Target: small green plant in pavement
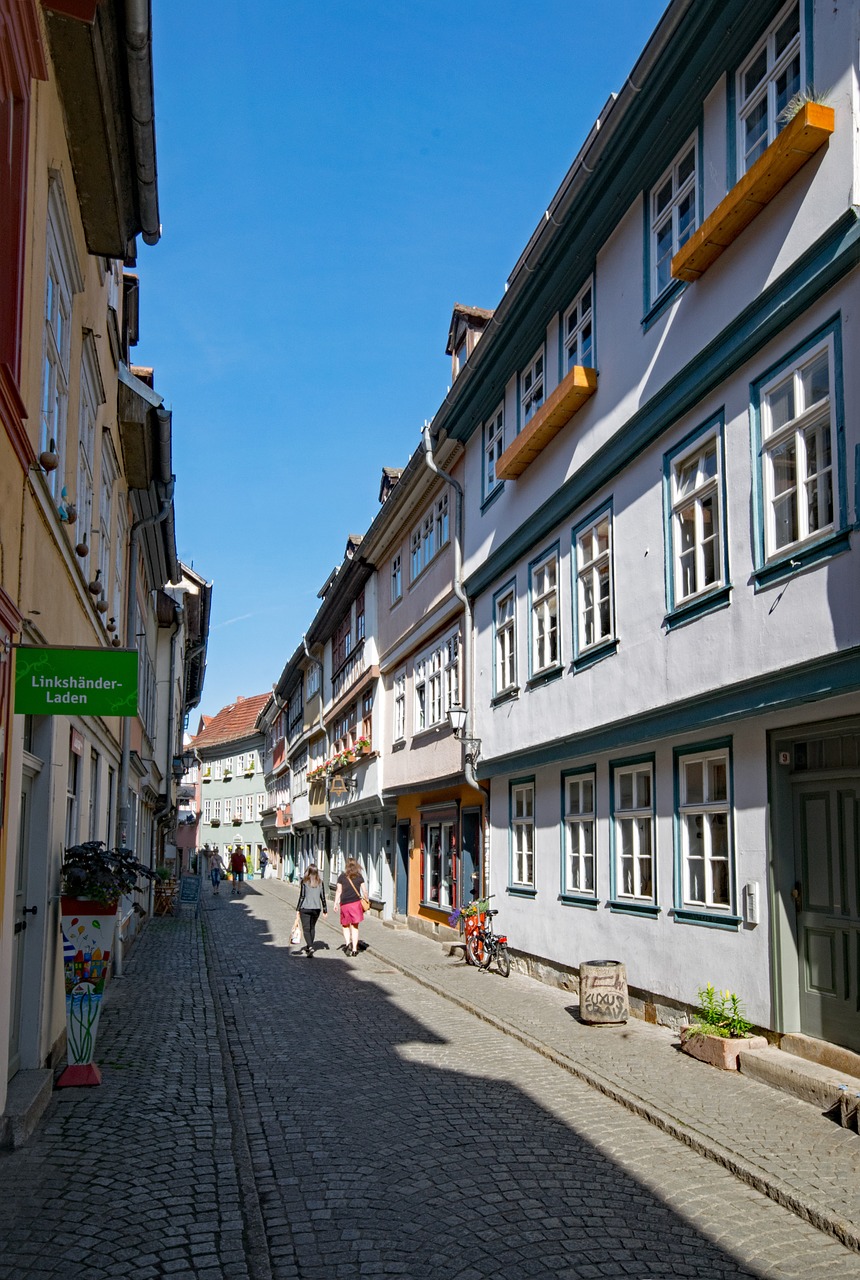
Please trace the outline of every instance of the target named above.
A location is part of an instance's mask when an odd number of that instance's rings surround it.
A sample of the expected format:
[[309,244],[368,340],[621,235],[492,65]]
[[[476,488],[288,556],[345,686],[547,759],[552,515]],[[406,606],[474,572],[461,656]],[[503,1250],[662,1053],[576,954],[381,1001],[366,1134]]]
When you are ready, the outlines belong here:
[[744,1018],[740,999],[736,994],[728,990],[718,991],[709,983],[698,991],[700,1003],[696,1018],[689,1031],[695,1035],[714,1035],[724,1038],[744,1038],[751,1029],[751,1023]]

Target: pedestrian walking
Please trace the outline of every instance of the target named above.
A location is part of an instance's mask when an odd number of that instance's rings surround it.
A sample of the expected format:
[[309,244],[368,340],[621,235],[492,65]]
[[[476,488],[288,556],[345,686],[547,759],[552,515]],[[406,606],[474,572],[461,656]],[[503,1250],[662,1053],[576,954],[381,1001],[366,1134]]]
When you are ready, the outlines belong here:
[[247,860],[241,845],[236,845],[232,852],[230,862],[232,875],[231,894],[238,894],[240,885],[244,883],[245,874],[247,870]]
[[209,852],[209,872],[213,893],[220,893],[220,883],[225,871],[224,863],[219,851],[216,849]]
[[260,871],[261,880],[266,878],[266,871],[269,860],[268,850],[265,847],[261,849],[259,857]]
[[357,956],[359,944],[359,927],[366,911],[365,902],[369,906],[364,890],[365,879],[360,864],[353,858],[348,858],[343,874],[338,877],[334,905],[334,911],[340,910],[340,918],[344,940],[344,949],[347,955]]
[[321,913],[325,920],[328,913],[324,885],[317,866],[311,863],[301,881],[300,892],[296,914],[296,927],[300,922],[305,941],[304,954],[312,959],[314,954],[315,931],[317,922]]

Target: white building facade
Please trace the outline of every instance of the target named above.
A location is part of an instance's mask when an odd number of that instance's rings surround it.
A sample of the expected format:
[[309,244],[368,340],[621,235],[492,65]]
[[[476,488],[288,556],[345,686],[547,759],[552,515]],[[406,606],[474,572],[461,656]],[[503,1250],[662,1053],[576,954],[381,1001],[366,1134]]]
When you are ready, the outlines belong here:
[[[860,617],[856,547],[860,377],[850,357],[860,293],[856,155],[858,10],[794,3],[670,5],[623,91],[608,104],[511,276],[506,293],[433,424],[434,435],[466,444],[465,585],[474,607],[476,728],[482,742],[479,776],[490,784],[490,884],[520,962],[561,977],[596,955],[625,961],[634,1004],[646,1017],[675,1022],[707,982],[737,991],[754,1023],[782,1032],[800,1030],[860,1049]],[[825,104],[790,101],[813,84],[829,87]]]

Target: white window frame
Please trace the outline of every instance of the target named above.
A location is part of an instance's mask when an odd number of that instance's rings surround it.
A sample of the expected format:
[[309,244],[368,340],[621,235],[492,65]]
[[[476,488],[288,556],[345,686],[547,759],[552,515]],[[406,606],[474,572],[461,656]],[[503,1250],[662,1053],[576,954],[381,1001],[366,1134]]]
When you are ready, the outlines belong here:
[[232,797],[225,797],[223,801],[223,817],[225,824],[231,823],[233,816],[233,802]]
[[[656,837],[654,771],[653,762],[631,762],[617,765],[613,770],[614,808],[613,814],[614,828],[615,896],[617,900],[652,904],[656,902]],[[625,848],[624,833],[626,823],[631,837],[629,844],[630,878],[625,886]],[[630,805],[622,806],[622,779],[629,775],[632,780]],[[647,779],[648,800],[644,798],[640,780]],[[645,872],[646,862],[650,886],[648,890]],[[643,852],[647,839],[647,852]]]
[[508,588],[503,589],[494,602],[495,658],[495,691],[497,695],[507,692],[516,687],[516,586],[513,582]]
[[[785,557],[793,548],[819,539],[835,529],[839,499],[836,460],[834,357],[832,338],[828,338],[806,350],[789,368],[784,368],[761,388],[762,474],[766,559]],[[827,360],[827,396],[807,405],[803,376],[825,353]],[[777,494],[775,488],[775,457],[793,442],[795,483]],[[777,428],[773,427],[772,408],[776,395],[792,383],[795,413]],[[779,516],[777,508],[791,502],[792,495],[796,536],[778,543]],[[814,484],[817,503],[826,506],[829,489],[830,518],[813,529],[810,525],[810,492]],[[826,443],[827,463],[810,472],[810,457],[814,456],[807,434],[816,432],[815,453],[822,453],[822,444]]]
[[221,819],[221,814],[222,802],[220,798],[215,798],[213,801],[212,819],[220,823]]
[[[613,515],[611,508],[604,508],[589,524],[576,530],[574,539],[576,574],[577,628],[577,647],[579,655],[586,654],[599,647],[612,641],[615,637]],[[589,626],[593,630],[589,639]]]
[[545,347],[542,343],[539,349],[520,375],[520,419],[519,426],[521,431],[544,403],[546,382],[546,368]]
[[[454,880],[453,865],[458,853],[452,842],[456,832],[456,824],[451,820],[436,820],[425,816],[426,830],[426,838],[424,852],[424,883],[427,902],[441,909],[449,909],[455,905],[451,892]],[[433,866],[437,859],[439,870],[438,896],[433,898]],[[434,840],[438,840],[438,853],[434,851]]]
[[563,315],[562,336],[564,355],[564,370],[566,375],[576,366],[595,368],[595,339],[593,302],[594,298],[593,283],[593,276],[590,276]]
[[434,506],[435,524],[435,553],[439,552],[448,543],[450,534],[449,521],[449,498],[447,490],[437,500]]
[[391,561],[391,571],[390,575],[391,589],[391,604],[393,605],[402,599],[403,592],[402,583],[402,557],[401,552],[397,552],[393,557]]
[[[732,914],[734,876],[732,826],[730,754],[726,747],[704,751],[677,754],[678,788],[679,801],[677,817],[681,847],[683,904],[686,909],[726,914]],[[692,767],[701,766],[702,795],[690,799],[688,768]],[[715,822],[723,819],[726,850],[718,856],[714,854],[714,838]],[[702,848],[693,858],[690,827],[698,823]],[[693,862],[700,864],[698,880],[703,890],[698,895],[694,893]],[[713,766],[722,769],[723,785],[721,789],[713,773]]]
[[594,770],[563,775],[564,831],[563,895],[592,899],[596,896],[597,872],[596,839],[596,776]]
[[[531,664],[531,675],[535,676],[556,669],[560,664],[559,554],[556,547],[531,564],[530,571]],[[544,655],[540,654],[542,643],[547,646],[548,652]]]
[[410,538],[410,577],[411,581],[416,581],[422,570],[422,533],[420,525],[412,531]]
[[206,798],[203,803],[203,820],[204,824],[209,824],[211,819],[212,805],[211,799]]
[[[804,5],[798,0],[791,0],[780,12],[753,48],[738,70],[736,80],[737,110],[737,153],[739,158],[738,171],[743,176],[776,138],[786,123],[780,116],[794,95],[804,88]],[[752,147],[747,147],[746,126],[748,118],[763,108],[766,127]],[[778,52],[776,40],[793,11],[797,14],[797,30],[789,41]],[[763,75],[747,90],[744,79],[763,54],[765,65]],[[788,73],[791,77],[781,89],[779,81]],[[797,61],[796,75],[791,75],[790,67]]]
[[118,471],[109,435],[105,433],[102,438],[100,483],[99,488],[99,564],[102,571],[103,590],[107,599],[112,556],[113,512],[113,497]]
[[60,459],[59,467],[44,477],[55,500],[61,491],[67,471],[66,453],[69,379],[71,363],[71,333],[73,310],[73,295],[83,289],[83,281],[74,246],[74,239],[59,172],[51,171],[49,176],[42,381],[40,413],[40,452],[49,450],[52,439]]
[[484,429],[484,499],[488,498],[505,482],[498,478],[496,469],[505,447],[505,423],[504,404],[502,403],[493,415],[486,423]]
[[307,669],[306,680],[306,701],[318,693],[321,687],[321,665],[317,662],[313,660]]
[[533,780],[512,782],[510,788],[511,834],[511,858],[510,871],[512,887],[534,889],[535,885],[535,788]]
[[266,806],[267,794],[266,792],[261,792],[256,794],[256,820],[258,823],[261,819]]
[[[673,608],[724,585],[725,576],[722,456],[722,433],[716,428],[702,436],[671,460],[670,488],[671,518],[671,552],[673,583]],[[710,455],[714,456],[714,470],[710,475],[705,465]],[[685,587],[685,571],[688,567],[691,585]],[[706,581],[710,563],[714,577]],[[709,529],[707,514],[710,505],[711,516]],[[682,480],[691,486],[682,490]]]
[[460,690],[460,645],[459,628],[443,637],[429,649],[417,657],[413,666],[415,693],[415,717],[414,732],[438,727],[446,722],[448,708],[459,702]]
[[243,821],[247,823],[254,821],[254,797],[252,793],[248,793],[244,796],[243,807]]
[[[672,162],[651,189],[649,203],[651,275],[651,299],[656,302],[673,283],[671,268],[672,258],[694,233],[700,221],[698,182],[698,136],[695,132],[678,152]],[[669,250],[661,255],[659,251],[662,236],[665,231],[669,237]],[[683,173],[683,166],[692,156],[692,170]],[[670,192],[664,204],[659,203],[668,185]],[[692,217],[684,217],[689,211],[692,198]]]
[[406,684],[407,680],[405,668],[394,675],[394,709],[393,742],[402,742],[406,736]]

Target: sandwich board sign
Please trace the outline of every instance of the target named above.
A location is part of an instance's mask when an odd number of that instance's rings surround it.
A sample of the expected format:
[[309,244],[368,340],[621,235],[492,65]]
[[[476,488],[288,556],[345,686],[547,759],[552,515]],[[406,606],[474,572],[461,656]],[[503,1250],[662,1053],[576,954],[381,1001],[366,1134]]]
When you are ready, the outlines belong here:
[[92,648],[62,648],[23,646],[15,649],[15,714],[37,715],[132,716],[137,713],[138,693],[138,652],[134,649]]

